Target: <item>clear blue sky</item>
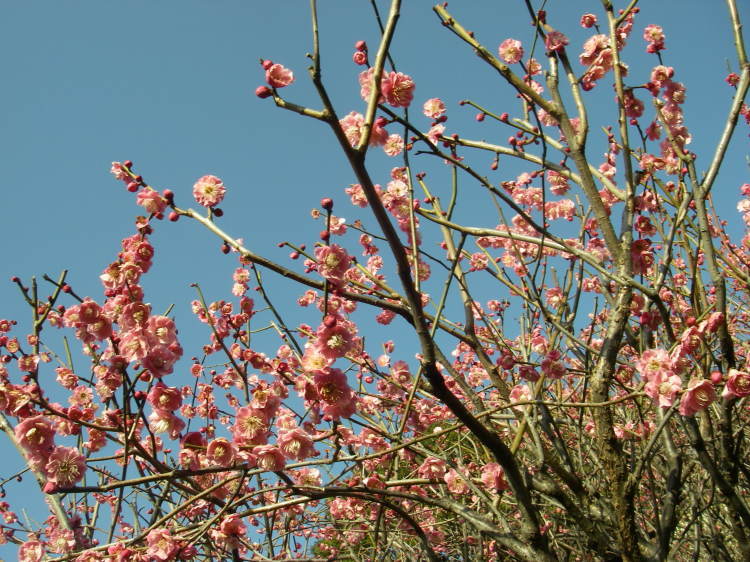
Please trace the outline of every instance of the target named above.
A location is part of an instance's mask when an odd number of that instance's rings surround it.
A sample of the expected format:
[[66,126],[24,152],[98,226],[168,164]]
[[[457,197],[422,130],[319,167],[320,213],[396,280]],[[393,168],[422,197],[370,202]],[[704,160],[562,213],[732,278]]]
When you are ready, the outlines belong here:
[[[111,161],[130,159],[151,185],[175,190],[178,204],[191,205],[190,189],[196,178],[209,173],[221,176],[229,190],[221,226],[259,253],[288,262],[275,243],[285,239],[312,244],[322,225],[307,218],[322,196],[335,197],[337,214],[355,218],[342,189],[355,180],[323,125],[276,109],[270,100],[257,100],[252,91],[263,82],[258,58],[270,58],[295,70],[296,84],[282,92],[293,102],[319,107],[307,77],[305,53],[311,49],[307,1],[125,1],[6,2],[0,27],[4,87],[0,91],[0,162],[2,166],[2,208],[3,256],[0,271],[0,318],[29,318],[9,278],[71,270],[69,279],[79,294],[102,299],[98,275],[116,256],[121,238],[133,233],[133,219],[139,212],[130,194],[108,174]],[[655,57],[646,58],[641,32],[648,23],[662,24],[667,36],[665,63],[676,67],[676,78],[687,85],[686,117],[700,164],[709,161],[705,149],[716,141],[731,93],[724,83],[728,61],[734,62],[724,3],[695,0],[646,1],[625,55],[645,81],[644,64],[656,65]],[[413,76],[417,85],[413,117],[426,128],[430,124],[417,113],[426,98],[441,96],[449,106],[449,124],[473,137],[502,142],[508,131],[473,123],[473,111],[459,108],[456,101],[467,96],[513,114],[517,106],[502,81],[453,36],[439,26],[429,1],[407,1],[393,50],[399,69]],[[235,262],[218,253],[218,242],[193,222],[156,224],[157,265],[144,281],[147,298],[158,311],[173,303],[187,357],[195,354],[205,334],[189,316],[190,283],[201,283],[210,299],[228,297]],[[363,109],[351,56],[355,40],[366,39],[374,48],[378,36],[368,1],[321,0],[320,9],[324,78],[341,114]],[[533,31],[521,2],[451,1],[450,10],[493,51],[507,36],[529,43]],[[728,167],[714,188],[725,217],[738,224],[733,212],[738,186],[748,180],[746,161],[748,128],[741,124]],[[577,57],[584,37],[577,20],[585,10],[602,15],[598,2],[549,2],[550,22],[571,35],[570,54]],[[613,115],[607,80],[587,97],[598,100],[600,115]],[[377,154],[372,159],[377,181],[387,183],[387,170],[399,163]],[[274,297],[281,303],[303,292],[278,283]],[[470,217],[471,188],[467,186],[463,214]],[[4,462],[0,478],[21,462]],[[387,13],[387,1],[377,3]]]

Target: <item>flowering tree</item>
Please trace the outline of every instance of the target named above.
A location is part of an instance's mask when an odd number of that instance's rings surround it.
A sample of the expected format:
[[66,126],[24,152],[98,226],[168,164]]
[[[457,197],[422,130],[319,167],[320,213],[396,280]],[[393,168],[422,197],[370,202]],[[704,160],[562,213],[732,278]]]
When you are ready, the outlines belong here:
[[[319,99],[293,102],[295,74],[281,63],[261,60],[266,83],[255,94],[331,130],[356,179],[344,192],[363,217],[350,224],[334,213],[334,200],[324,197],[313,216],[326,222],[319,241],[309,245],[289,243],[291,263],[276,263],[219,226],[226,189],[219,176],[198,178],[191,193],[202,210],[188,208],[188,194],[151,186],[129,161],[113,163],[112,171],[143,209],[135,230],[101,276],[104,298],[80,297],[63,274],[43,285],[14,278],[32,313],[31,326],[0,320],[0,424],[38,481],[51,513],[41,526],[18,519],[17,507],[2,501],[3,541],[17,543],[23,561],[60,560],[369,559],[669,560],[750,558],[750,474],[747,463],[750,382],[745,295],[750,288],[750,238],[733,241],[712,206],[712,191],[739,118],[750,121],[746,98],[750,74],[735,0],[726,0],[737,57],[725,87],[731,102],[721,136],[699,171],[682,108],[687,88],[662,54],[667,41],[659,25],[640,26],[637,0],[618,8],[609,1],[574,20],[589,33],[577,61],[563,21],[553,22],[526,2],[533,25],[528,38],[483,43],[442,4],[433,10],[458,47],[477,55],[519,99],[514,107],[487,107],[468,97],[462,104],[508,142],[477,141],[450,124],[439,91],[416,98],[413,78],[397,70],[391,50],[401,2],[392,0],[388,14],[374,13],[382,38],[373,52],[362,40],[354,48],[362,101],[360,108],[335,108],[322,74],[316,2],[311,0],[312,38],[309,75]],[[198,286],[192,311],[205,326],[206,343],[187,364],[171,314],[147,302],[141,283],[157,254],[148,238],[163,218],[192,221],[220,240],[222,251],[238,263],[230,295],[209,303]],[[71,329],[90,366],[73,370],[71,349],[59,354],[47,347],[46,328]],[[270,296],[270,275],[281,275],[300,285],[298,307],[276,307]],[[370,339],[372,320],[414,336],[417,347]],[[494,208],[494,222],[470,221],[459,209],[459,185],[471,187],[470,208]],[[654,65],[628,70],[624,47],[642,41]],[[591,156],[602,139],[595,132],[594,105],[604,117],[604,161]],[[270,329],[279,339],[274,348],[258,350],[252,335]],[[750,184],[743,184],[738,209],[750,225]],[[391,159],[390,176],[377,178],[372,161]],[[438,174],[424,173],[424,160],[439,163]],[[521,174],[505,172],[517,160]]]

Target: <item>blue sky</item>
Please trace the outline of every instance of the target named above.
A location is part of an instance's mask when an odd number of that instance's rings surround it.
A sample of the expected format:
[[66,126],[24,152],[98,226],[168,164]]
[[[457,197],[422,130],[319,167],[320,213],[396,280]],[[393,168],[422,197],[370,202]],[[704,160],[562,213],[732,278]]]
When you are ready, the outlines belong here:
[[[190,188],[204,174],[220,175],[229,189],[220,226],[245,240],[251,249],[290,264],[276,243],[283,240],[313,244],[322,225],[309,219],[309,212],[324,195],[335,198],[337,215],[356,217],[342,190],[354,180],[329,131],[319,123],[276,109],[270,100],[258,100],[252,93],[263,80],[258,58],[268,58],[294,69],[297,82],[283,92],[293,102],[319,107],[307,77],[305,53],[311,49],[308,2],[206,1],[55,2],[46,1],[6,3],[0,23],[0,48],[3,52],[4,86],[0,92],[0,158],[3,172],[3,257],[0,269],[0,318],[29,318],[9,276],[55,275],[69,267],[69,280],[79,294],[102,299],[98,273],[116,257],[120,239],[133,233],[133,218],[140,213],[129,193],[108,174],[111,161],[133,159],[137,171],[155,187],[175,190],[178,205],[193,206]],[[686,118],[700,166],[710,160],[705,150],[717,140],[732,91],[723,81],[729,60],[736,70],[724,3],[693,0],[645,3],[625,54],[635,74],[657,63],[643,52],[642,28],[649,23],[662,24],[668,37],[664,61],[678,70],[675,78],[687,84]],[[465,96],[512,114],[518,106],[501,79],[439,25],[429,2],[419,0],[405,3],[393,50],[399,69],[413,76],[417,86],[412,118],[426,128],[430,125],[418,112],[429,97],[443,97],[449,109],[449,125],[473,137],[502,142],[509,133],[472,120],[474,112],[456,105]],[[147,298],[159,311],[174,303],[187,358],[196,353],[206,335],[189,314],[189,301],[196,297],[189,283],[200,282],[209,300],[228,297],[235,261],[220,254],[218,242],[193,222],[156,224],[156,266],[144,281]],[[364,107],[358,93],[357,68],[351,63],[354,42],[365,38],[374,49],[378,36],[368,1],[320,1],[324,78],[341,115]],[[494,52],[503,38],[514,37],[528,44],[533,31],[521,2],[451,1],[450,10]],[[748,127],[740,125],[726,168],[715,186],[718,205],[737,233],[739,221],[733,213],[740,183],[748,181],[746,162]],[[572,36],[569,52],[576,57],[585,36],[577,21],[586,10],[602,15],[598,2],[549,2],[550,23]],[[613,94],[605,82],[587,96],[599,118],[611,124]],[[274,280],[275,301],[290,314],[297,314],[289,302],[303,291]],[[376,181],[386,184],[388,169],[400,163],[374,153],[371,159]],[[459,217],[478,217],[471,184],[465,183]],[[521,169],[503,161],[495,179],[514,179]],[[387,2],[377,3],[387,13]]]

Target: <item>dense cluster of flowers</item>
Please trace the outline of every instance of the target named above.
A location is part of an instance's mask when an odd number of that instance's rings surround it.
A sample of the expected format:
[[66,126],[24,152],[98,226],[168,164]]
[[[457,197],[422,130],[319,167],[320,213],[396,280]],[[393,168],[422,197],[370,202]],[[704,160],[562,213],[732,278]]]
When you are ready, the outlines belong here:
[[[145,212],[113,262],[100,274],[104,299],[80,298],[64,281],[52,282],[53,292],[46,301],[17,282],[34,313],[33,332],[21,338],[13,321],[0,320],[0,412],[16,420],[10,433],[54,508],[45,524],[25,529],[10,504],[0,501],[1,541],[20,542],[19,560],[37,562],[52,554],[87,561],[328,558],[369,559],[395,552],[404,557],[548,560],[597,554],[613,559],[680,559],[687,535],[708,552],[742,556],[750,514],[743,502],[750,483],[741,459],[747,454],[750,350],[746,344],[750,233],[735,245],[705,203],[711,187],[697,181],[683,109],[686,89],[661,59],[645,76],[629,77],[619,61],[639,10],[606,15],[613,29],[600,34],[597,14],[582,14],[579,25],[597,32],[584,42],[573,96],[611,76],[631,139],[605,128],[603,161],[592,163],[586,153],[587,117],[563,112],[557,85],[539,60],[527,57],[522,41],[508,37],[496,48],[500,63],[440,5],[435,8],[443,23],[485,57],[513,85],[522,105],[519,119],[468,100],[481,121],[512,130],[502,147],[446,131],[447,105],[439,96],[421,100],[422,115],[394,114],[416,102],[412,76],[371,66],[366,43],[358,41],[351,61],[362,68],[356,87],[367,104],[378,90],[372,123],[361,112],[321,112],[286,103],[279,91],[295,82],[291,69],[263,59],[266,84],[256,94],[332,127],[360,182],[343,189],[356,212],[373,214],[380,230],[332,214],[333,199],[326,197],[311,216],[326,223],[313,249],[284,242],[300,265],[294,270],[262,258],[216,227],[227,190],[219,177],[204,174],[191,188],[201,212],[179,207],[175,193],[150,187],[127,160],[110,168]],[[206,303],[201,292],[190,308],[206,334],[201,349],[185,365],[175,320],[153,312],[141,283],[155,256],[149,237],[164,214],[192,219],[222,238],[222,251],[237,258],[227,298]],[[392,157],[416,148],[446,165],[455,187],[465,173],[501,211],[494,227],[461,225],[454,198],[406,159],[375,183],[357,152],[376,146]],[[267,267],[305,286],[294,325],[272,305],[256,268]],[[43,325],[72,329],[91,365],[87,374],[47,350]],[[538,12],[534,28],[547,56],[567,66],[568,39]],[[490,155],[494,172],[500,157],[523,161],[526,170],[492,181],[469,164],[468,152]],[[665,50],[663,28],[648,24],[643,33],[650,55]],[[45,376],[51,362],[68,405],[52,401]],[[254,333],[274,331],[279,337],[274,352],[260,352]],[[750,184],[743,184],[738,209],[750,226]],[[413,342],[385,327],[400,318],[415,331]],[[386,129],[400,120],[410,132],[407,140]],[[655,101],[653,115],[635,92],[649,92]],[[612,222],[623,215],[619,237]],[[738,90],[746,79],[729,81]]]

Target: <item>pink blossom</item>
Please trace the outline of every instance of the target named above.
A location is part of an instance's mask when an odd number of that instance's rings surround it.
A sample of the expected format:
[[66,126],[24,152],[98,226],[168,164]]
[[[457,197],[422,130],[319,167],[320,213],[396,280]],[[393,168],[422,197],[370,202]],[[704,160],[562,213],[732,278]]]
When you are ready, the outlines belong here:
[[118,318],[118,323],[123,331],[129,331],[138,330],[146,326],[151,310],[150,305],[140,302],[133,302],[124,306]]
[[289,459],[300,461],[315,455],[316,453],[312,439],[308,433],[300,428],[295,428],[279,433],[276,444],[284,456]]
[[110,173],[118,180],[129,182],[130,181],[130,177],[127,173],[122,163],[118,162],[112,162]]
[[332,244],[327,246],[322,246],[315,249],[315,258],[317,262],[317,269],[321,276],[329,280],[338,284],[342,281],[344,274],[351,264],[351,259],[345,250],[340,246],[336,244]]
[[267,83],[274,88],[281,88],[289,85],[295,80],[292,71],[279,64],[273,64],[266,70],[265,77]]
[[384,144],[383,149],[386,154],[391,157],[398,156],[403,151],[404,145],[404,140],[399,134],[393,133],[388,136]]
[[427,457],[418,468],[417,471],[420,477],[426,479],[439,480],[444,478],[446,471],[446,463],[441,459],[434,457]]
[[255,455],[257,459],[257,466],[262,469],[268,471],[276,471],[283,470],[285,463],[284,456],[277,446],[273,445],[261,445],[253,448],[253,455]]
[[256,445],[265,443],[269,434],[269,425],[270,421],[265,411],[260,409],[245,406],[238,409],[236,414],[235,423],[230,429],[233,435],[235,443],[239,445]]
[[445,473],[444,480],[449,491],[458,495],[464,494],[468,492],[468,485],[462,476],[454,469],[450,469]]
[[438,144],[445,130],[445,126],[441,124],[433,125],[430,130],[426,133],[426,137],[434,144]]
[[482,469],[481,481],[489,489],[493,491],[500,491],[508,488],[508,484],[504,477],[504,469],[497,463],[492,462],[485,465]]
[[147,396],[148,401],[156,410],[171,411],[178,410],[182,403],[182,397],[180,389],[173,387],[167,387],[163,382],[159,381],[151,388]]
[[645,393],[658,403],[659,407],[664,408],[671,407],[681,388],[682,382],[679,376],[668,371],[668,374],[662,374],[650,380],[643,389]]
[[658,87],[661,87],[674,76],[674,68],[661,65],[656,65],[652,70],[650,77],[650,81]]
[[[371,67],[361,72],[358,77],[358,81],[360,85],[360,95],[365,101],[369,101],[370,92],[371,92],[375,68]],[[379,96],[378,103],[382,103],[386,100],[382,94],[382,86],[381,88],[381,95]]]
[[501,43],[498,50],[499,56],[506,64],[516,64],[523,58],[524,52],[521,41],[514,39],[508,38]]
[[563,195],[567,192],[569,188],[569,184],[567,178],[559,172],[552,170],[547,170],[547,179],[550,185],[550,190],[553,194],[558,195]]
[[541,364],[541,368],[546,377],[554,379],[558,379],[567,374],[567,369],[561,359],[561,354],[559,350],[554,349],[547,352],[547,353],[542,360]]
[[415,85],[411,77],[399,72],[391,72],[386,75],[384,72],[381,84],[381,91],[384,96],[387,103],[394,107],[408,107],[412,101]]
[[703,410],[716,400],[716,393],[710,380],[702,379],[694,379],[690,381],[687,389],[683,394],[679,406],[679,413],[684,416],[692,416],[699,411]]
[[444,102],[439,98],[431,98],[426,101],[423,106],[423,112],[425,116],[432,119],[436,119],[442,116],[445,112],[446,108]]
[[387,142],[388,136],[388,131],[384,128],[388,121],[382,116],[375,119],[373,125],[369,141],[369,146],[383,146]]
[[161,345],[155,345],[149,347],[145,356],[141,358],[142,367],[147,370],[153,376],[159,378],[165,375],[172,373],[174,364],[180,358],[182,350],[180,348],[177,354],[172,348]]
[[60,446],[56,446],[49,456],[45,469],[48,481],[53,483],[60,487],[68,487],[82,479],[86,470],[86,458],[75,448]]
[[635,241],[632,243],[630,252],[634,274],[643,274],[647,272],[654,262],[653,252],[651,248],[651,241],[648,239],[641,239]]
[[42,415],[27,418],[22,421],[15,427],[14,432],[16,440],[28,451],[33,454],[46,455],[51,451],[54,446],[54,439],[55,433],[51,423]]
[[597,16],[591,13],[587,13],[581,16],[580,25],[585,28],[591,28],[597,24]]
[[157,528],[151,530],[146,537],[148,547],[146,552],[149,557],[164,562],[173,560],[177,553],[178,549],[178,545],[175,540],[171,535],[168,529],[164,528]]
[[18,562],[41,562],[44,556],[45,552],[43,543],[36,539],[32,539],[25,542],[21,545],[18,551]]
[[352,58],[353,58],[353,62],[358,65],[363,66],[367,64],[367,53],[362,51],[355,51]]
[[229,466],[231,465],[235,455],[235,449],[233,444],[225,438],[220,437],[212,440],[207,446],[206,455],[207,460],[213,465],[218,466]]
[[359,145],[365,124],[363,115],[357,112],[352,111],[338,122],[344,134],[353,148]]
[[193,195],[196,201],[201,205],[207,207],[213,207],[219,204],[223,199],[226,193],[226,189],[221,179],[212,175],[205,175],[197,180],[193,187]]
[[551,30],[553,31],[548,32],[545,38],[545,46],[548,51],[552,52],[562,50],[569,42],[567,37],[561,32],[556,30]]
[[152,214],[162,213],[167,206],[167,200],[155,190],[149,187],[139,191],[136,197],[136,203],[144,208],[147,213]]
[[735,369],[729,369],[727,378],[724,389],[722,393],[722,398],[728,398],[737,397],[741,398],[746,396],[750,396],[750,373],[743,371],[739,371]]
[[210,531],[211,539],[221,548],[228,551],[239,547],[242,543],[241,539],[245,536],[247,529],[243,522],[241,517],[237,514],[231,514],[224,518],[218,528]]
[[341,370],[334,368],[328,368],[318,372],[314,376],[313,381],[318,394],[323,403],[323,413],[336,421],[342,417],[349,418],[356,412],[356,397],[349,386],[346,380],[346,376]]
[[149,426],[150,430],[155,433],[168,433],[170,438],[174,439],[178,437],[180,433],[185,427],[185,422],[170,411],[155,410],[148,416]]
[[650,25],[646,26],[644,30],[643,37],[648,43],[646,50],[649,53],[655,53],[661,50],[665,49],[664,43],[665,37],[662,27],[651,23]]
[[645,380],[651,380],[655,378],[668,376],[672,373],[673,367],[672,358],[666,350],[659,348],[646,350],[635,363],[635,366]]
[[339,322],[329,328],[325,324],[321,324],[316,333],[316,339],[315,346],[323,356],[330,360],[345,356],[349,351],[353,349],[354,341],[354,334],[341,322]]

